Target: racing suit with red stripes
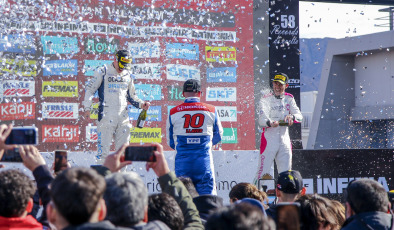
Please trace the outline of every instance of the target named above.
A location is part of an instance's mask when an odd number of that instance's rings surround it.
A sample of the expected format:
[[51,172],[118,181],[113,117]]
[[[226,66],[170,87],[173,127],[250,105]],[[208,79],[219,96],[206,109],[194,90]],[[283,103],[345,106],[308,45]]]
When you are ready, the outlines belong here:
[[287,115],[293,115],[293,121],[297,123],[301,122],[303,117],[292,94],[286,93],[284,95],[276,96],[273,94],[264,95],[260,102],[260,109],[259,124],[262,128],[261,142],[260,147],[260,158],[257,173],[254,182],[257,186],[259,178],[261,179],[269,174],[273,179],[273,163],[275,159],[278,168],[278,172],[282,172],[291,169],[292,161],[292,152],[288,126],[270,127],[270,124],[275,121],[284,120]]

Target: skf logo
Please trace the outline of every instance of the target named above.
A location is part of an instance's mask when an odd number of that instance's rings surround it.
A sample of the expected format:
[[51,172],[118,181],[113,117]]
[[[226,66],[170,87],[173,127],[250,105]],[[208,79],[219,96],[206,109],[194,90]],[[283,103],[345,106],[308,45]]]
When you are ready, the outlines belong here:
[[207,94],[206,101],[236,101],[236,89],[235,87],[221,88],[223,87],[219,87],[215,88],[208,88],[207,90]]
[[43,103],[42,110],[43,119],[44,118],[49,119],[77,119],[78,117],[78,104],[76,103]]
[[70,125],[63,125],[65,126],[57,125],[43,125],[42,128],[42,142],[79,142],[79,128],[78,126]]
[[0,104],[0,120],[3,121],[8,120],[29,119],[34,119],[35,117],[35,103],[33,102],[22,102],[20,103],[10,103]]
[[98,138],[97,127],[95,126],[86,126],[86,141],[89,142],[97,142]]
[[78,81],[44,81],[42,84],[42,95],[45,97],[78,97]]
[[215,47],[207,46],[206,45],[205,50],[206,61],[211,62],[231,61],[236,61],[236,48],[234,47]]
[[35,94],[35,82],[33,81],[21,81],[9,80],[5,80],[2,88],[0,90],[0,94],[4,97],[11,97],[15,96],[20,97],[25,97],[34,96]]

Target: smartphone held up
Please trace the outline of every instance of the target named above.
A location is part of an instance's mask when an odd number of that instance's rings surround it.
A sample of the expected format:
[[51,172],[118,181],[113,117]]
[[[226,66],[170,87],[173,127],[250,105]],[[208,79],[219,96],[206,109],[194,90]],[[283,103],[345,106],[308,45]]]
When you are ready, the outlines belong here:
[[38,129],[35,127],[13,127],[10,134],[9,135],[6,139],[5,142],[6,145],[11,145],[15,144],[20,145],[37,145],[38,143]]
[[125,150],[125,161],[141,161],[152,162],[156,162],[156,156],[154,155],[154,151],[156,151],[156,146],[127,146]]

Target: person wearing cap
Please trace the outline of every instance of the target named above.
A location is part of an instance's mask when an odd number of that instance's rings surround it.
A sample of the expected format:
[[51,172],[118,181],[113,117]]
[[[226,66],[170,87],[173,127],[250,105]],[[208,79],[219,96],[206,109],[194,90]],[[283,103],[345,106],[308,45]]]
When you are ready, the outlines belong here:
[[288,127],[292,125],[295,122],[300,123],[303,117],[292,95],[284,91],[288,88],[288,77],[285,73],[276,74],[273,80],[273,92],[263,96],[260,102],[260,109],[259,124],[262,128],[261,142],[260,147],[260,159],[258,165],[258,169],[254,180],[254,184],[259,185],[259,179],[273,179],[273,165],[275,160],[279,172],[290,170],[292,163],[292,150]]
[[85,117],[89,116],[92,104],[92,99],[96,91],[98,91],[99,99],[99,106],[97,127],[98,141],[98,150],[97,157],[100,162],[108,155],[112,141],[114,135],[116,149],[119,149],[124,143],[128,143],[130,139],[130,130],[132,126],[130,123],[127,109],[128,101],[137,108],[148,110],[150,103],[142,100],[137,97],[135,93],[135,89],[132,76],[130,71],[132,63],[131,53],[127,50],[120,50],[116,52],[114,63],[107,64],[95,71],[94,77],[87,84],[83,104],[85,111]]
[[276,189],[276,195],[277,199],[276,202],[270,204],[268,209],[266,211],[267,215],[276,220],[277,216],[276,209],[276,204],[286,202],[293,202],[306,193],[306,189],[303,185],[303,180],[301,175],[299,171],[293,170],[288,170],[283,172],[279,173],[277,181],[275,191]]
[[212,105],[200,102],[201,92],[201,85],[199,80],[189,79],[183,84],[183,96],[186,98],[183,104],[177,106],[171,109],[167,121],[167,142],[170,147],[176,150],[175,165],[175,172],[177,176],[185,176],[190,177],[195,185],[197,191],[200,195],[209,194],[216,195],[216,189],[214,173],[214,168],[212,156],[211,147],[221,141],[223,133],[223,129],[217,113],[216,108]]

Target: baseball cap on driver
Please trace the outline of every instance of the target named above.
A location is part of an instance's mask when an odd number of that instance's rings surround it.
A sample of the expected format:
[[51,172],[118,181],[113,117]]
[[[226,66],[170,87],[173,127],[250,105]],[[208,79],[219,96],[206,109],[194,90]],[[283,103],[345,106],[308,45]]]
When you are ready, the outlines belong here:
[[287,84],[288,82],[288,76],[286,74],[282,73],[275,75],[274,80],[273,78],[274,83],[275,81],[281,83],[283,85]]
[[131,53],[127,50],[119,50],[118,52],[117,50],[116,56],[118,63],[120,69],[129,69],[131,68],[132,60]]
[[292,194],[298,193],[302,190],[303,186],[303,180],[301,175],[298,171],[294,170],[289,170],[287,171],[281,172],[278,177],[277,184],[277,188],[281,191],[285,193]]
[[201,85],[199,80],[193,79],[189,79],[184,83],[183,88],[183,92],[200,92],[201,90]]

